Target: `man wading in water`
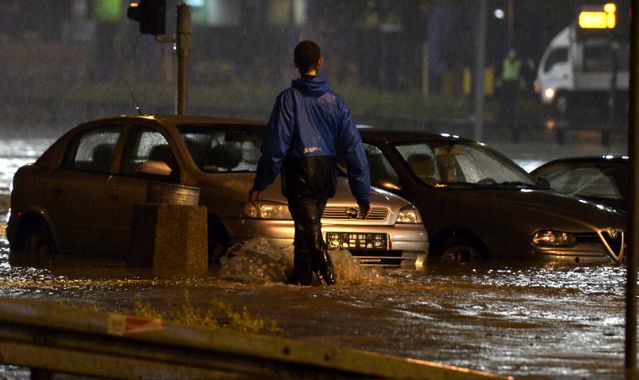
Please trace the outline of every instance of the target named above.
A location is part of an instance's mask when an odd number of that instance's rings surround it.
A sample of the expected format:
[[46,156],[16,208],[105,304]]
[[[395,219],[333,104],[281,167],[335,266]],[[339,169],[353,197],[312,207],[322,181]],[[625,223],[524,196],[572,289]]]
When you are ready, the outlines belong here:
[[367,217],[370,212],[370,176],[368,164],[359,133],[344,100],[329,88],[326,80],[317,74],[323,62],[318,44],[311,41],[301,41],[294,50],[294,63],[301,77],[292,81],[292,86],[278,95],[267,128],[261,149],[262,155],[259,161],[254,185],[249,194],[249,202],[257,202],[260,193],[271,184],[282,170],[282,193],[288,200],[289,210],[295,223],[294,250],[294,272],[290,283],[310,286],[314,272],[322,284],[331,285],[337,283],[331,260],[321,233],[321,217],[327,201],[336,192],[336,158],[345,159],[351,191],[359,204],[360,216]]

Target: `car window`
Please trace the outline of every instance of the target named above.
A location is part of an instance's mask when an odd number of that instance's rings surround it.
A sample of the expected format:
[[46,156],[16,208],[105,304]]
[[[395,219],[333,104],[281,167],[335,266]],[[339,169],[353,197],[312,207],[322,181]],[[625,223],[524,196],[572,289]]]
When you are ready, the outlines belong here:
[[63,163],[64,168],[100,173],[109,173],[111,168],[115,149],[122,127],[112,126],[90,129],[83,133],[69,145],[69,148],[65,155],[65,159]]
[[222,172],[252,172],[256,171],[258,161],[261,156],[261,149],[262,131],[254,128],[245,128],[241,126],[207,125],[199,125],[181,126],[180,131],[186,145],[194,161],[200,170],[211,173]]
[[399,184],[399,176],[386,158],[381,150],[377,146],[364,143],[364,149],[366,154],[370,169],[371,183],[374,185],[378,185],[384,183]]
[[168,179],[175,182],[179,177],[179,166],[167,139],[159,132],[150,128],[140,127],[133,127],[129,136],[122,161],[121,174],[132,176],[137,175],[137,168],[140,163],[151,160],[165,162],[172,170],[171,174]]
[[436,159],[435,154],[429,145],[425,144],[413,144],[409,145],[401,145],[396,147],[412,171],[421,181],[430,185],[433,185],[437,183],[441,180],[440,171],[436,164]]

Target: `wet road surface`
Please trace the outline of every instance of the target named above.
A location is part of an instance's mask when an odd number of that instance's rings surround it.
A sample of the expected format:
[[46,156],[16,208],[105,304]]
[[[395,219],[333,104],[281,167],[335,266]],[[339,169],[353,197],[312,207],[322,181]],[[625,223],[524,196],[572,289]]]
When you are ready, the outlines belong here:
[[195,307],[206,311],[212,300],[221,301],[236,310],[246,309],[250,314],[275,321],[280,330],[272,334],[326,344],[344,346],[422,359],[525,378],[623,378],[625,268],[613,266],[536,266],[516,267],[502,263],[481,266],[471,265],[428,267],[422,272],[403,270],[378,270],[359,267],[346,252],[332,252],[340,284],[334,287],[299,287],[285,284],[285,277],[292,265],[292,250],[273,249],[267,242],[256,240],[236,251],[237,255],[203,280],[157,280],[143,270],[127,270],[122,264],[102,261],[59,258],[46,264],[46,268],[14,268],[7,263],[8,247],[6,241],[0,241],[0,296],[56,301],[75,307],[87,307],[129,313],[140,300],[160,308],[185,303],[185,293]]

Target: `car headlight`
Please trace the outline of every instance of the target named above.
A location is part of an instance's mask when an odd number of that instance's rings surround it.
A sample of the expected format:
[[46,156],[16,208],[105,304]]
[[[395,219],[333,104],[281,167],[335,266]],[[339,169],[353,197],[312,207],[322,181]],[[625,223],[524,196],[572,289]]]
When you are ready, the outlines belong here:
[[292,218],[288,209],[288,205],[286,204],[270,202],[258,201],[254,203],[249,202],[245,204],[244,211],[245,215],[250,218],[257,219],[274,219],[291,220]]
[[565,232],[549,230],[542,230],[536,232],[533,236],[532,243],[539,246],[554,247],[568,247],[576,245],[576,237],[572,234]]
[[402,208],[399,212],[397,220],[397,223],[408,223],[415,224],[422,223],[421,215],[417,209],[414,205],[410,205]]

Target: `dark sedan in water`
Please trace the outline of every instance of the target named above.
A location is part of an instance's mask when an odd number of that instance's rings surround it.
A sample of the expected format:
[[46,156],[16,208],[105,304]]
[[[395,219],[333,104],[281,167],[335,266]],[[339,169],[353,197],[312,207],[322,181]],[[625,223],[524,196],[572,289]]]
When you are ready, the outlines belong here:
[[538,178],[543,178],[550,183],[551,188],[560,192],[579,196],[626,212],[629,193],[628,171],[630,162],[628,156],[602,156],[600,157],[584,157],[564,158],[551,161],[533,170],[531,174]]
[[385,131],[369,128],[361,130],[370,166],[373,185],[386,189],[413,202],[419,209],[430,237],[429,260],[465,261],[483,259],[527,259],[560,262],[610,262],[623,260],[625,217],[614,210],[577,197],[559,193],[548,188],[548,184],[534,178],[511,160],[481,143],[445,134],[439,135],[424,133]]

